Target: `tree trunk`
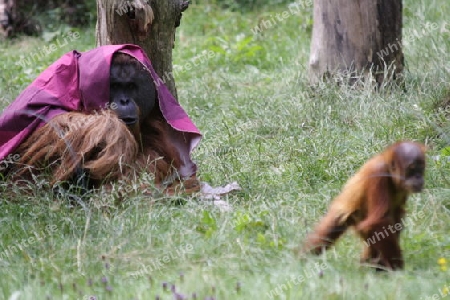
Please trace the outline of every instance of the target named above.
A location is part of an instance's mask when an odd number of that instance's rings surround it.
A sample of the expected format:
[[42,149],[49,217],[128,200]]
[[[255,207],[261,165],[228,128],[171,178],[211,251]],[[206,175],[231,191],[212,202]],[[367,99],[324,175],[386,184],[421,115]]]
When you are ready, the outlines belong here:
[[182,0],[168,0],[162,1],[150,0],[97,0],[97,45],[118,44],[123,44],[127,43],[136,44],[142,47],[149,57],[155,70],[169,89],[175,98],[177,98],[177,93],[172,71],[172,50],[174,46],[176,27],[180,25],[181,14],[188,6],[188,1]]
[[310,61],[310,83],[317,83],[320,79],[331,75],[344,74],[350,75],[350,83],[354,82],[357,78],[356,74],[369,75],[370,71],[378,86],[387,80],[399,78],[403,70],[404,58],[401,45],[402,35],[402,0],[314,0],[314,22],[312,35]]
[[4,38],[10,37],[13,34],[14,30],[14,22],[15,24],[17,18],[16,1],[14,0],[0,0],[0,35]]

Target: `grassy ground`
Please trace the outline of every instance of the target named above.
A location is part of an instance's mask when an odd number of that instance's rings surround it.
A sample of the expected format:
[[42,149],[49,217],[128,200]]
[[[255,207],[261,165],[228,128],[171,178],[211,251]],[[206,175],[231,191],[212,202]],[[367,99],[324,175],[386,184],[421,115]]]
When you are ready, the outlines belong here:
[[[405,0],[404,20],[405,34],[416,33],[403,48],[407,59],[406,92],[393,90],[377,93],[369,89],[356,90],[324,84],[312,89],[308,86],[307,67],[311,29],[311,7],[304,8],[301,15],[293,15],[254,36],[252,28],[287,8],[282,6],[244,14],[223,10],[215,6],[192,5],[184,15],[174,51],[174,61],[180,101],[203,133],[205,138],[194,154],[201,179],[215,185],[238,181],[243,190],[225,198],[233,207],[232,212],[224,212],[193,197],[186,197],[184,206],[173,204],[166,198],[158,198],[154,204],[138,194],[119,205],[100,195],[94,195],[86,209],[68,206],[67,201],[39,188],[31,195],[16,193],[15,198],[0,201],[0,299],[88,299],[93,294],[98,299],[174,299],[170,291],[172,287],[192,299],[202,299],[213,296],[217,299],[442,299],[450,288],[450,270],[446,270],[445,259],[450,260],[450,163],[445,161],[443,148],[450,144],[449,111],[442,108],[450,96],[450,24],[445,23],[450,13],[450,3],[443,1]],[[347,235],[331,250],[323,256],[297,259],[292,251],[322,214],[347,178],[370,156],[398,139],[411,139],[429,144],[425,192],[410,198],[402,241],[406,263],[405,271],[379,275],[357,263],[361,245],[353,235]],[[0,108],[5,107],[50,63],[71,49],[86,50],[95,46],[93,29],[79,31],[79,37],[63,45],[67,33],[64,28],[51,39],[23,38],[0,45],[0,59],[4,67],[0,75]],[[43,47],[59,41],[54,52],[41,55]],[[202,63],[186,72],[186,63],[195,58]],[[20,64],[22,57],[35,59],[29,64]]]

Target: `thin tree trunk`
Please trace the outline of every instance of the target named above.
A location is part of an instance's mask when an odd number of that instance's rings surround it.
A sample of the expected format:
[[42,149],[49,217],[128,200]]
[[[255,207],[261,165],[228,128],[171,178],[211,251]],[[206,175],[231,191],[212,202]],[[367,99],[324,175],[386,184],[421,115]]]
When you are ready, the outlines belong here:
[[97,45],[118,44],[123,44],[127,43],[136,44],[142,47],[149,57],[155,70],[175,97],[177,98],[176,88],[172,72],[172,49],[174,48],[175,34],[176,27],[180,24],[181,14],[188,6],[188,2],[184,0],[166,0],[162,1],[134,0],[97,0]]
[[14,0],[0,0],[0,35],[4,38],[10,37],[13,33],[15,28],[14,27],[14,23],[16,22],[17,16],[16,1]]
[[[378,85],[383,84],[386,79],[398,79],[404,68],[404,58],[401,45],[402,35],[402,0],[314,0],[314,22],[312,35],[310,59],[309,63],[311,84],[317,83],[321,78],[338,74],[361,74],[368,75],[371,70]],[[354,82],[355,78],[350,83]]]

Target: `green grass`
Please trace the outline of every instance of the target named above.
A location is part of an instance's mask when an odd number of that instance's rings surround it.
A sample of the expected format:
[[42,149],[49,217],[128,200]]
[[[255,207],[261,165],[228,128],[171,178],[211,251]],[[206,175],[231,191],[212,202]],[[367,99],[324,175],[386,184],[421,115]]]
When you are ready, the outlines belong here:
[[[85,208],[68,206],[68,200],[39,187],[29,195],[18,191],[0,202],[0,299],[8,299],[15,291],[20,291],[22,299],[88,299],[89,294],[101,299],[155,299],[157,294],[163,299],[173,299],[170,290],[172,284],[186,296],[196,292],[199,300],[212,295],[219,299],[271,299],[269,294],[277,289],[281,293],[273,299],[429,299],[450,284],[450,270],[440,270],[438,258],[450,259],[450,163],[442,157],[445,147],[450,145],[450,111],[442,106],[450,93],[450,32],[431,31],[405,46],[406,68],[406,92],[394,89],[377,93],[367,87],[358,90],[326,84],[311,88],[308,83],[307,70],[311,29],[311,8],[306,8],[302,15],[291,16],[255,37],[251,29],[262,20],[287,9],[282,6],[244,13],[221,10],[218,6],[194,4],[184,14],[177,36],[174,59],[179,100],[205,136],[194,154],[201,179],[215,186],[237,181],[243,189],[224,198],[233,206],[232,212],[224,212],[195,197],[184,197],[185,205],[175,205],[173,199],[161,197],[152,200],[137,193],[121,204],[116,204],[105,194],[94,194]],[[330,200],[337,194],[345,181],[370,156],[398,139],[410,139],[428,143],[426,191],[409,199],[407,224],[401,238],[407,267],[404,271],[380,275],[358,264],[361,243],[349,233],[331,250],[319,257],[296,258],[292,250],[299,245],[311,227],[324,213]],[[0,59],[4,67],[0,74],[0,108],[4,108],[46,67],[64,53],[74,49],[83,51],[95,47],[94,29],[79,30],[80,38],[24,67],[16,63],[52,42],[37,38],[21,38],[0,45]],[[450,4],[442,1],[405,0],[404,32],[420,31],[427,21],[441,25],[448,20]],[[205,53],[214,53],[190,71],[183,71],[188,61]],[[11,188],[0,182],[3,194],[11,195]],[[168,283],[167,292],[163,288],[163,282]],[[432,158],[441,155],[439,162]]]

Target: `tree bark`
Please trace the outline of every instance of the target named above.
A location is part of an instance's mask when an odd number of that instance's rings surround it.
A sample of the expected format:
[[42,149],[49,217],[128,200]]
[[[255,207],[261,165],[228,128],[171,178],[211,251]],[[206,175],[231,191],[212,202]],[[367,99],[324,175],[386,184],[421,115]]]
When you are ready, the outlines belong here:
[[172,71],[172,49],[174,48],[175,34],[176,27],[179,27],[182,12],[188,7],[188,1],[182,0],[168,0],[162,1],[150,0],[97,0],[97,26],[96,31],[97,45],[118,44],[123,44],[127,43],[136,44],[142,47],[149,57],[155,70],[169,89],[175,98],[177,98],[177,93]]
[[10,37],[13,33],[15,28],[14,27],[14,22],[16,22],[17,16],[16,0],[0,0],[0,35],[4,38]]
[[355,82],[358,78],[357,74],[362,74],[367,80],[367,75],[371,74],[378,85],[382,84],[387,80],[400,78],[404,65],[404,58],[401,45],[402,35],[402,0],[314,0],[314,22],[312,35],[310,59],[309,63],[310,79],[311,83],[315,84],[321,79],[330,75],[349,74],[351,84]]

